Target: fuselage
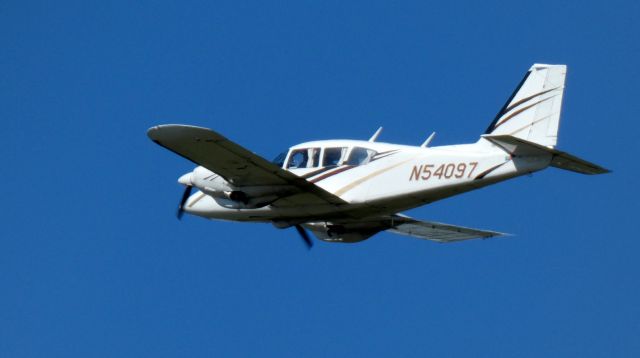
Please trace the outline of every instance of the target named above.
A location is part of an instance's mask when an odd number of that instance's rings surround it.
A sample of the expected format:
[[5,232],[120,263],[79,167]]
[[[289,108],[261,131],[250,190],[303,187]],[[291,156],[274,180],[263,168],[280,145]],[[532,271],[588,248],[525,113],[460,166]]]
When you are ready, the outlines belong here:
[[[352,140],[332,140],[307,142],[294,146],[274,161],[283,168],[337,196],[348,203],[337,207],[333,205],[313,205],[290,207],[275,204],[254,208],[238,208],[238,203],[230,199],[208,195],[201,191],[189,197],[185,210],[192,214],[212,219],[265,222],[325,221],[337,222],[341,220],[396,213],[521,175],[543,169],[549,165],[551,156],[541,156],[520,158],[512,156],[482,137],[478,142],[470,144],[443,146],[429,148],[394,144]],[[210,177],[216,174],[199,166],[191,175]]]

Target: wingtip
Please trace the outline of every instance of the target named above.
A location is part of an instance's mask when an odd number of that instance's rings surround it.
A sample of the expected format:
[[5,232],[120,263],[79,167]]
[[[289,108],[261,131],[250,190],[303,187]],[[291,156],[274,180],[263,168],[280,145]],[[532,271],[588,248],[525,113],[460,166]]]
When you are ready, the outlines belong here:
[[211,131],[211,129],[204,127],[192,125],[182,124],[159,124],[161,125],[156,125],[151,127],[147,130],[147,134],[150,135],[153,133],[158,133],[160,130],[165,129],[188,130],[200,130]]
[[178,124],[160,124],[162,125],[157,125],[150,127],[147,131],[147,136],[154,141],[158,141],[161,133],[162,129],[167,129],[181,127],[193,127],[191,126],[184,125]]
[[517,236],[515,234],[498,232],[491,232],[491,235],[486,237],[485,238],[485,239],[494,238],[504,238],[513,237]]
[[155,141],[156,139],[156,135],[159,129],[159,126],[154,126],[147,129],[146,133],[147,135],[150,139]]

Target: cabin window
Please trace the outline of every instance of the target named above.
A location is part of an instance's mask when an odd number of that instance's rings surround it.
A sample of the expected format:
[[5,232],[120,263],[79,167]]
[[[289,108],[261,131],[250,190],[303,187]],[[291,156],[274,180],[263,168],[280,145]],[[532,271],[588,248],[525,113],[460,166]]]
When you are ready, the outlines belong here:
[[318,167],[319,163],[320,148],[307,148],[305,149],[297,149],[292,151],[289,157],[287,168],[311,168]]
[[348,148],[344,147],[339,147],[335,148],[325,148],[324,152],[323,163],[323,167],[341,165],[346,157],[347,151]]
[[354,166],[367,164],[376,153],[375,151],[370,149],[359,147],[354,147],[352,150],[346,163],[348,165],[354,165]]

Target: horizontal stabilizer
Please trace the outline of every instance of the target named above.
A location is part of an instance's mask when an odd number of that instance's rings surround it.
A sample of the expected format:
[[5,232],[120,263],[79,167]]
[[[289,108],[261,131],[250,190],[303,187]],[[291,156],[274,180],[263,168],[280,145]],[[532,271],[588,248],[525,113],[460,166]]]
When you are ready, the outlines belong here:
[[562,169],[584,174],[592,175],[610,173],[611,171],[595,164],[584,160],[567,153],[558,151],[554,156],[551,162],[551,166]]
[[519,138],[508,135],[483,135],[482,137],[492,142],[510,154],[518,156],[552,155],[551,166],[583,174],[587,174],[591,175],[608,173],[611,171],[600,166],[577,157],[570,154]]

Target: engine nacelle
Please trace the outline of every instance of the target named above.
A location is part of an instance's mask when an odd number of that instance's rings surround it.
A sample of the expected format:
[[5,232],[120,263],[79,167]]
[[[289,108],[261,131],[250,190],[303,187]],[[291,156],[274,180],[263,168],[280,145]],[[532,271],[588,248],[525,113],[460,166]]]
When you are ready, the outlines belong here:
[[[299,189],[289,186],[266,186],[236,187],[217,174],[199,165],[191,174],[188,180],[190,184],[211,197],[222,206],[235,209],[242,209],[257,208],[265,206],[282,196],[285,196],[294,192]],[[184,183],[187,179],[181,179],[181,183],[189,185]]]
[[199,165],[191,174],[191,181],[192,185],[200,190],[204,193],[215,198],[219,198],[230,199],[230,194],[236,190],[224,179],[220,176]]

